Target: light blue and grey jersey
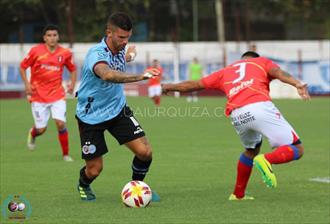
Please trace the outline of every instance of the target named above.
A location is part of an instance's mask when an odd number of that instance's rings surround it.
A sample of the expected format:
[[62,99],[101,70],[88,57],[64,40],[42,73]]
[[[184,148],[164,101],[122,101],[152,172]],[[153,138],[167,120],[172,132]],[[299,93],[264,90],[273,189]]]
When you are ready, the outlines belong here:
[[76,116],[82,121],[89,124],[98,124],[110,120],[118,115],[126,104],[126,99],[124,93],[124,88],[123,84],[113,83],[100,79],[94,72],[95,65],[99,63],[107,63],[111,69],[123,72],[126,70],[125,49],[121,50],[118,54],[114,55],[108,47],[104,37],[101,42],[89,50],[85,58],[82,71],[82,78],[80,86],[77,93],[78,101],[76,109]]

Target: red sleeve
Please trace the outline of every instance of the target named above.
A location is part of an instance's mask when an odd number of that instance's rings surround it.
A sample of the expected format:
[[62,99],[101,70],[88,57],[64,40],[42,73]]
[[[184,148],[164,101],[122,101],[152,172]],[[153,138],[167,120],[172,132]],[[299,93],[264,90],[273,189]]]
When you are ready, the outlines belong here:
[[70,72],[72,72],[76,71],[76,67],[74,63],[73,64],[73,59],[72,54],[70,51],[69,55],[66,60],[65,65]]
[[26,69],[34,64],[35,58],[35,48],[31,48],[29,52],[25,58],[21,61],[20,67],[24,69]]
[[221,80],[222,78],[222,70],[215,72],[201,79],[201,81],[206,89],[217,89],[221,90],[222,88]]
[[279,68],[279,65],[278,65],[271,60],[266,58],[265,59],[265,68],[268,75],[269,73],[269,71],[273,68]]

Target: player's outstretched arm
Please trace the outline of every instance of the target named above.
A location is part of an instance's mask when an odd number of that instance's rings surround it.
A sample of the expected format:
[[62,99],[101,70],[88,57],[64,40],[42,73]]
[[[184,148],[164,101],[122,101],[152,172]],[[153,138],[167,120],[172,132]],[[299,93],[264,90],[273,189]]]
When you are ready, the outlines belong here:
[[175,84],[162,84],[162,92],[166,94],[167,93],[172,91],[185,92],[190,92],[204,89],[204,87],[203,83],[199,80],[200,81],[186,81]]
[[308,91],[308,87],[307,83],[304,83],[296,79],[287,72],[279,68],[272,68],[270,71],[270,76],[283,82],[291,85],[297,88],[298,93],[302,99],[307,100],[311,99]]
[[110,68],[107,64],[103,63],[98,63],[94,68],[94,70],[95,74],[99,76],[102,80],[111,82],[116,83],[124,83],[135,82],[151,78],[159,75],[159,71],[157,69],[151,68],[153,69],[148,69],[142,74],[136,75],[138,74],[130,74],[110,69]]

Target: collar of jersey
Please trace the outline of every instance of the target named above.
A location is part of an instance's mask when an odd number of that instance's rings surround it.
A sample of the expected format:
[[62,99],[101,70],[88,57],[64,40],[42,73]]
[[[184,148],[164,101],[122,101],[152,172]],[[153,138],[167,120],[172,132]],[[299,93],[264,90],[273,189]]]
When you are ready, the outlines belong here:
[[[107,44],[106,41],[107,36],[104,36],[102,39],[101,44],[103,48],[104,46],[104,50],[108,53],[109,53],[114,56],[114,55]],[[125,53],[125,48],[123,49],[116,54],[119,54],[124,51]]]

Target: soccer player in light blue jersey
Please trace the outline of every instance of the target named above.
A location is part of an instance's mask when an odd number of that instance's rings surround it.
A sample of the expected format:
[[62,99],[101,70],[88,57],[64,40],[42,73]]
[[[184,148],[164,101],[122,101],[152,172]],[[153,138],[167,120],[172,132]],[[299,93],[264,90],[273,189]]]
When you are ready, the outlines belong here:
[[[108,131],[120,144],[125,144],[135,155],[132,162],[132,180],[138,180],[142,181],[145,177],[148,171],[152,161],[152,149],[139,122],[135,118],[131,110],[126,104],[123,83],[142,81],[160,75],[157,69],[146,69],[143,74],[131,74],[125,73],[126,67],[126,62],[132,61],[136,54],[135,46],[129,46],[125,54],[125,48],[132,33],[132,23],[130,17],[124,13],[118,12],[113,14],[108,18],[105,36],[100,43],[93,47],[89,50],[84,61],[81,84],[77,93],[78,102],[76,110],[76,117],[78,121],[81,142],[82,156],[86,164],[80,171],[80,175],[78,187],[78,191],[82,200],[94,200],[96,197],[89,185],[100,175],[103,167],[103,155],[108,152],[107,146],[104,137],[104,131]],[[153,200],[158,202],[159,198],[153,191]]]

